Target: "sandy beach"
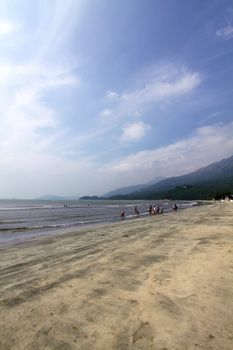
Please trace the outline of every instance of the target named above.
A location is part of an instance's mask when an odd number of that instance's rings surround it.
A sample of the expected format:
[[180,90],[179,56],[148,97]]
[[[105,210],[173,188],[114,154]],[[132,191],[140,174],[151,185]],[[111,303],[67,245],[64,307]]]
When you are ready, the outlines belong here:
[[215,203],[172,213],[86,228],[77,231],[73,230],[48,237],[33,238],[17,244],[9,244],[1,247],[0,263],[0,350],[26,350],[51,349],[70,350],[75,349],[98,350],[155,349],[163,350],[202,349],[233,349],[233,203]]

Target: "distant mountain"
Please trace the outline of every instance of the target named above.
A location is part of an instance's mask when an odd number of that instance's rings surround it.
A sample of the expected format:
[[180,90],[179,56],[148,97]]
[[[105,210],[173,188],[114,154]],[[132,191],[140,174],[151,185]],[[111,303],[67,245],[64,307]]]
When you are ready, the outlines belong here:
[[77,200],[80,198],[77,196],[66,196],[62,197],[64,196],[49,195],[45,195],[37,198],[34,199],[39,200],[55,200],[53,201],[60,200]]
[[[221,179],[204,182],[193,185],[185,186],[179,186],[174,189],[168,191],[162,194],[167,198],[174,199],[188,200],[191,199],[195,200],[202,199],[210,199],[214,198],[219,199],[226,196],[230,197],[233,193],[233,176],[228,176],[230,177],[225,177]],[[160,193],[157,193],[157,197],[158,195]]]
[[233,176],[225,177],[221,179],[205,182],[198,183],[194,185],[189,185],[177,186],[174,188],[167,191],[145,193],[141,192],[140,195],[137,193],[131,194],[129,199],[160,199],[183,200],[200,200],[206,199],[206,200],[215,198],[218,199],[226,197],[224,196],[232,197],[233,193]]
[[138,190],[140,190],[147,186],[146,184],[137,184],[139,185],[135,185],[123,187],[109,192],[103,195],[103,197],[107,198],[112,196],[119,195],[126,195]]
[[105,198],[101,197],[95,195],[91,196],[88,195],[80,197],[80,200],[100,200]]
[[118,195],[127,195],[133,192],[142,190],[143,189],[147,187],[152,184],[155,184],[160,181],[164,179],[163,177],[158,177],[153,180],[149,182],[146,184],[141,184],[129,186],[123,187],[109,192],[103,195],[104,198],[106,198]]
[[233,156],[222,160],[218,162],[213,163],[205,167],[203,167],[191,173],[185,175],[174,177],[168,178],[164,180],[160,181],[153,185],[143,188],[143,192],[146,193],[146,192],[151,193],[166,191],[173,189],[178,186],[193,185],[200,183],[223,179],[224,177],[233,176]]
[[167,179],[164,177],[161,176],[157,177],[154,179],[150,181],[146,184],[147,186],[155,184],[161,181]]
[[115,199],[140,199],[144,198],[151,199],[160,199],[164,198],[173,199],[207,199],[217,197],[220,193],[231,194],[233,193],[233,156],[214,163],[188,174],[180,176],[168,178],[150,186],[147,186],[140,190],[132,192],[132,193],[125,196],[114,196]]

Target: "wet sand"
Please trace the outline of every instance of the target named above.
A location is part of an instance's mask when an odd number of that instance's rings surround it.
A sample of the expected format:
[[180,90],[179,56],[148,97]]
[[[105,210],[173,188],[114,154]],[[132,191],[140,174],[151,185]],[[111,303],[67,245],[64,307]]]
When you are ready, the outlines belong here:
[[192,208],[174,213],[154,216],[94,227],[52,236],[35,238],[16,244],[3,245],[0,250],[0,349],[28,350],[49,349],[69,350],[73,349],[100,350],[116,349],[120,350],[133,349],[185,350],[190,349],[233,349],[233,203],[215,203],[215,204]]

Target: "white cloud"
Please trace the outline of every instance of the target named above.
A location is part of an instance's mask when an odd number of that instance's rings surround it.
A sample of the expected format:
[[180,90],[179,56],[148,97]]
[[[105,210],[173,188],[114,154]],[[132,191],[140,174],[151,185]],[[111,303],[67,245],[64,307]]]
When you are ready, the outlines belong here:
[[225,125],[219,124],[200,128],[190,137],[170,145],[152,150],[146,150],[130,155],[110,164],[107,165],[100,170],[101,172],[110,173],[118,178],[130,178],[133,184],[139,182],[139,175],[140,173],[141,180],[148,181],[158,176],[162,176],[166,177],[184,174],[195,170],[200,167],[205,166],[213,162],[232,155],[233,153],[233,122]]
[[122,140],[126,141],[137,140],[138,140],[144,137],[146,133],[150,128],[150,126],[146,124],[141,121],[137,122],[128,124],[124,127],[123,128]]
[[100,116],[103,118],[107,118],[112,116],[112,110],[110,109],[106,109],[100,112]]
[[54,146],[61,132],[59,124],[59,112],[47,104],[45,97],[47,92],[64,86],[71,87],[76,83],[76,78],[69,73],[63,73],[62,69],[55,69],[48,67],[35,64],[17,66],[12,64],[5,68],[5,77],[0,82],[0,87],[5,95],[5,98],[0,101],[0,108],[1,112],[0,117],[1,126],[0,135],[2,142],[0,149],[1,161],[13,154],[15,158],[19,158],[22,151],[26,154],[33,152],[35,153],[39,152],[55,152]]
[[4,35],[14,32],[20,28],[18,27],[20,27],[18,23],[14,23],[14,22],[4,20],[0,20],[0,35]]
[[221,28],[215,32],[217,36],[227,40],[233,38],[233,26],[229,24],[228,25],[228,26]]
[[[113,92],[107,92],[105,96],[117,96],[114,107],[111,106],[115,122],[117,123],[120,119],[127,117],[128,119],[142,116],[145,112],[157,104],[165,103],[184,96],[199,86],[202,80],[201,74],[198,72],[192,72],[185,70],[182,66],[180,70],[172,65],[164,65],[156,69],[152,69],[150,73],[146,72],[145,77],[140,79],[139,87],[132,88],[132,89],[121,94],[117,94]],[[109,101],[112,102],[110,97]]]
[[105,97],[106,99],[113,100],[118,98],[119,97],[118,93],[110,90],[106,92]]

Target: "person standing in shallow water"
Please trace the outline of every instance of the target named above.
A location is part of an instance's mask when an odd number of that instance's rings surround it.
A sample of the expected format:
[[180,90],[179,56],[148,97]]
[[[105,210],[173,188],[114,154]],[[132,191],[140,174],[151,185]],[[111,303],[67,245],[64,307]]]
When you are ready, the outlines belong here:
[[150,205],[148,209],[148,213],[151,214],[152,214],[152,205]]
[[163,205],[161,203],[160,208],[160,214],[163,214]]
[[176,204],[173,205],[173,210],[176,211],[177,211],[178,208]]
[[139,215],[139,211],[136,205],[134,211],[136,215]]
[[123,221],[125,217],[125,213],[123,209],[120,214],[120,215],[122,219]]

